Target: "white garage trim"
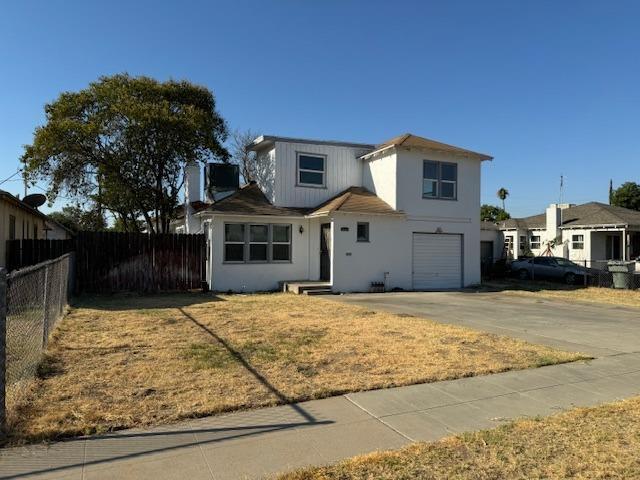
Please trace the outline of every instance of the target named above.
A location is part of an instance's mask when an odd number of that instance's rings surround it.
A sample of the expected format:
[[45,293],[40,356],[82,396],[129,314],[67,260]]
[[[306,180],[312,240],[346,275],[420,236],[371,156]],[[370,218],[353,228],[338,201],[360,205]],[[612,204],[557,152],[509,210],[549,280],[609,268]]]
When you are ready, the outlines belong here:
[[417,290],[433,290],[456,289],[463,287],[464,272],[463,267],[463,234],[458,234],[412,232],[412,289]]

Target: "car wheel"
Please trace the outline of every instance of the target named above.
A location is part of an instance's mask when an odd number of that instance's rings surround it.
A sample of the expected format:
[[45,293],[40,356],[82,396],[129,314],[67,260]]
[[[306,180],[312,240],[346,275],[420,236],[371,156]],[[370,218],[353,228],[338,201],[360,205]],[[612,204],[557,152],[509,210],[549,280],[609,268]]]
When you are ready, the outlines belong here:
[[529,272],[525,269],[520,269],[518,272],[518,278],[522,280],[527,280],[529,277]]
[[574,285],[576,281],[576,277],[574,273],[569,272],[569,273],[566,274],[564,278],[566,284],[570,285]]

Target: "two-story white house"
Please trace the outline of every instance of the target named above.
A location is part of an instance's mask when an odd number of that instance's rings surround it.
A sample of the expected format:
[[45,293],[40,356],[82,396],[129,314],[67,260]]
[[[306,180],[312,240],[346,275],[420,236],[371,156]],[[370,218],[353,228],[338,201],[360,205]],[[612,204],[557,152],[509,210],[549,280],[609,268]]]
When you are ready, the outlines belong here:
[[259,159],[260,171],[256,182],[238,188],[224,167],[205,170],[208,197],[204,202],[200,195],[200,167],[187,168],[185,211],[177,229],[190,233],[203,232],[208,236],[209,257],[207,271],[210,289],[217,291],[260,291],[277,289],[283,282],[322,281],[334,292],[369,291],[373,282],[382,282],[385,289],[422,290],[453,289],[480,283],[480,197],[481,163],[490,156],[405,133],[379,145],[260,136],[251,145]]

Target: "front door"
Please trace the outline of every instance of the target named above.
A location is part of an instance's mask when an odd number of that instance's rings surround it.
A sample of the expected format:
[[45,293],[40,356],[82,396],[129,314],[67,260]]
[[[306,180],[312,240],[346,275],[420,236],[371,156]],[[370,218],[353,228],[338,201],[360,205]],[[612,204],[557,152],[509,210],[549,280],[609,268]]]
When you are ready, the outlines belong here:
[[320,280],[327,281],[331,281],[331,259],[330,255],[331,247],[331,223],[326,223],[321,225],[320,234]]
[[621,260],[621,237],[618,235],[607,235],[606,242],[606,260]]

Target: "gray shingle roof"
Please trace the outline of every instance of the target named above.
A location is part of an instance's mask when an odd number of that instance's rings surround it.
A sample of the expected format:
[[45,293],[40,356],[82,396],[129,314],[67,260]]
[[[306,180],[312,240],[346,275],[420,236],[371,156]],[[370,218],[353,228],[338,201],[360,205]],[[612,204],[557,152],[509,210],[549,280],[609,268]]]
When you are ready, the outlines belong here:
[[[565,227],[569,228],[582,226],[589,227],[593,227],[605,225],[624,225],[640,227],[640,212],[633,210],[601,203],[597,202],[590,202],[588,203],[567,208],[562,210],[562,222],[561,227]],[[515,228],[524,229],[542,229],[546,228],[546,213],[541,214],[528,217],[507,220],[499,223],[500,228],[511,229]]]
[[222,214],[255,215],[260,216],[264,215],[287,216],[304,216],[308,209],[301,208],[279,207],[272,205],[257,184],[252,183],[244,186],[229,196],[210,205],[199,211]]

